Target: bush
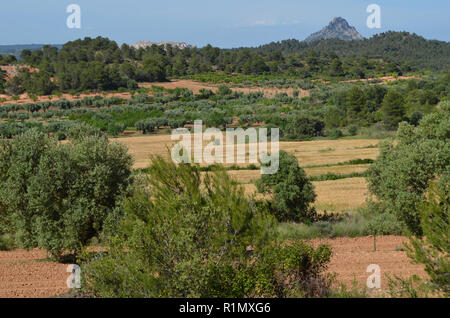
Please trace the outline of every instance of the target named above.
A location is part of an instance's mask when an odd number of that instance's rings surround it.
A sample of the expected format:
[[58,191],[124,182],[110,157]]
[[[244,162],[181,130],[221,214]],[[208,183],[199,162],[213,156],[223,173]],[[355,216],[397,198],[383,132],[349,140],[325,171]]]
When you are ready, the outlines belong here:
[[314,137],[323,135],[323,130],[325,126],[324,122],[318,119],[309,117],[299,116],[292,119],[287,123],[286,128],[284,132],[282,131],[283,136],[289,139],[308,139]]
[[334,219],[327,221],[321,221],[310,224],[288,223],[282,223],[276,228],[280,239],[285,240],[306,239],[323,238],[346,237],[359,237],[371,235],[375,233],[378,235],[401,235],[405,233],[405,228],[403,223],[398,221],[394,215],[390,214],[382,214],[366,213],[362,214],[356,213],[347,214],[338,219]]
[[135,194],[125,205],[126,216],[117,235],[111,239],[109,252],[92,256],[87,255],[83,264],[83,289],[86,294],[99,297],[258,297],[319,296],[328,293],[329,282],[323,274],[332,253],[328,246],[320,246],[316,249],[300,243],[281,245],[273,239],[274,220],[266,214],[258,212],[253,203],[244,195],[244,189],[229,177],[223,167],[203,176],[198,167],[185,164],[177,165],[160,157],[153,157],[148,178],[149,191],[144,187],[136,188]]
[[425,270],[430,277],[431,289],[435,292],[442,293],[448,298],[450,294],[450,267],[449,256],[450,246],[449,217],[450,197],[449,186],[450,176],[447,175],[445,181],[442,185],[441,189],[432,188],[430,192],[428,201],[421,206],[421,225],[424,232],[424,239],[422,240],[410,236],[410,244],[407,248],[407,254],[415,263],[425,265]]
[[96,136],[79,137],[66,144],[62,144],[33,128],[10,142],[2,142],[0,149],[0,223],[6,224],[20,246],[27,248],[38,247],[48,250],[52,256],[59,257],[63,250],[78,250],[107,227],[112,226],[120,214],[119,206],[130,180],[132,161],[125,148],[119,144],[109,143],[107,139]]
[[331,138],[336,139],[340,138],[344,136],[343,132],[339,129],[332,129],[328,131],[328,136]]
[[280,151],[279,156],[279,170],[274,174],[268,174],[262,175],[261,179],[257,180],[256,185],[259,192],[264,194],[268,194],[272,196],[272,202],[268,202],[269,206],[273,209],[278,220],[283,221],[290,221],[309,220],[315,216],[315,209],[309,205],[315,201],[316,196],[314,192],[314,187],[306,175],[305,171],[299,166],[296,157],[288,154],[284,151]]
[[352,125],[348,127],[348,133],[350,136],[354,136],[357,135],[359,127],[358,129],[358,126],[354,125]]
[[423,234],[418,207],[426,201],[426,193],[430,184],[434,179],[439,178],[448,170],[450,159],[450,107],[444,107],[440,110],[423,118],[417,128],[405,123],[401,123],[398,131],[396,144],[386,142],[381,148],[380,155],[374,164],[368,170],[369,191],[376,196],[384,211],[395,214],[405,223],[413,234],[419,236]]
[[15,247],[14,245],[14,241],[12,237],[8,235],[1,235],[0,233],[0,251],[9,251],[14,249]]

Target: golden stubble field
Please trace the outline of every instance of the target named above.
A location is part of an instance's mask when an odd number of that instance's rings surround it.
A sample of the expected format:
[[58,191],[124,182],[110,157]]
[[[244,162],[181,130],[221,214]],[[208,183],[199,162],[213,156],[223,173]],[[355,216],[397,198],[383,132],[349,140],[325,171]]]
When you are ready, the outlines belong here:
[[[324,140],[293,142],[280,142],[280,149],[295,155],[301,166],[305,168],[306,173],[311,176],[329,173],[342,174],[365,171],[369,165],[336,165],[336,164],[356,159],[376,159],[379,151],[376,147],[381,140],[369,139],[343,139],[339,140]],[[317,194],[316,207],[319,211],[344,211],[354,209],[364,204],[367,194],[367,185],[364,178],[348,178],[338,180],[314,182]],[[169,156],[168,152],[177,141],[172,141],[170,135],[149,135],[118,138],[113,140],[126,145],[135,161],[134,168],[146,168],[149,164],[151,155]],[[230,175],[245,186],[246,192],[249,196],[257,190],[253,183],[260,178],[260,170],[230,170]],[[237,165],[242,166],[248,166],[248,154],[250,145],[246,143],[245,148],[246,161]],[[192,138],[192,152],[201,147],[195,148]],[[204,141],[203,146],[210,142]],[[229,167],[232,164],[224,164]],[[223,156],[225,157],[225,150]]]

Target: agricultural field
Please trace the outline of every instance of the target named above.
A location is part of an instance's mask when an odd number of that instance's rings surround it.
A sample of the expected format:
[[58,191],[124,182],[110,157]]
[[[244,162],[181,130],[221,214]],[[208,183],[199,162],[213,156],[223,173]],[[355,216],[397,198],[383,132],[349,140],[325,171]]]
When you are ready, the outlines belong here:
[[[352,173],[363,173],[368,168],[369,164],[357,164],[349,165],[344,163],[357,159],[376,159],[378,152],[377,146],[380,140],[372,139],[347,139],[345,140],[326,140],[295,142],[280,142],[280,149],[295,155],[299,162],[300,166],[304,167],[308,176],[316,176],[331,173],[339,175],[346,175]],[[363,205],[367,195],[367,187],[364,178],[345,178],[345,179],[314,182],[318,197],[315,205],[319,211],[344,211],[354,209]],[[176,142],[172,141],[170,135],[156,135],[154,136],[125,137],[114,140],[125,144],[133,156],[135,169],[146,168],[150,163],[150,155],[159,155],[168,157],[168,152]],[[259,169],[257,170],[228,170],[229,174],[246,188],[246,192],[250,195],[254,193],[256,189],[253,183],[262,176]],[[238,165],[244,168],[249,165],[248,155],[243,163]],[[246,149],[247,155],[250,146],[248,143]],[[231,163],[224,166],[232,167]],[[205,162],[201,166],[208,166]],[[191,151],[194,153],[195,147]]]
[[[431,41],[403,32],[389,32],[364,41],[276,42],[253,48],[220,49],[208,45],[204,47],[155,45],[139,48],[101,37],[75,40],[58,47],[49,46],[20,52],[20,57],[0,55],[0,297],[270,298],[385,297],[448,296],[448,250],[450,79],[448,42]],[[381,286],[370,286],[368,267],[379,266]],[[260,172],[275,163],[276,169],[267,175]],[[227,137],[231,132],[241,134],[231,143]],[[346,20],[336,18],[330,23],[342,23]],[[192,158],[181,165],[180,158]],[[264,163],[263,154],[272,159]]]
[[[384,274],[397,275],[405,278],[413,274],[426,277],[422,265],[413,265],[402,250],[403,242],[407,241],[405,237],[391,236],[384,236],[379,238],[377,251],[373,252],[373,239],[369,237],[325,239],[315,239],[308,242],[315,246],[322,244],[330,244],[334,252],[328,271],[330,273],[336,273],[339,281],[351,287],[355,281],[361,286],[365,285],[367,277],[366,272],[367,264],[379,264],[383,269]],[[9,252],[0,252],[0,297],[15,297],[22,298],[35,297],[44,298],[61,296],[70,292],[65,282],[68,278],[67,265],[47,260],[45,251],[39,250],[25,251],[21,249]],[[382,291],[377,293],[386,292],[386,280],[382,279]]]

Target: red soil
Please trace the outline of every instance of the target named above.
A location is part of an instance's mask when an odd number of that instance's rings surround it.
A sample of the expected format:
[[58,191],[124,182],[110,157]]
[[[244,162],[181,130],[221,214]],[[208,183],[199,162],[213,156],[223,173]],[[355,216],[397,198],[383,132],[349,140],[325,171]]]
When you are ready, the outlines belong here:
[[328,244],[332,247],[333,253],[328,272],[337,274],[337,280],[350,287],[355,279],[361,286],[366,286],[367,279],[372,273],[366,273],[368,265],[375,264],[381,267],[381,289],[386,291],[387,285],[387,275],[391,276],[396,275],[405,278],[407,278],[415,274],[420,277],[427,277],[422,265],[412,264],[405,252],[401,250],[403,243],[408,242],[407,238],[399,236],[381,236],[376,238],[376,252],[373,251],[373,236],[368,237],[350,238],[320,239],[312,240],[312,244],[316,246],[319,244]]
[[[399,236],[384,236],[377,238],[377,251],[373,252],[373,237],[349,238],[323,239],[312,240],[311,243],[316,246],[323,243],[330,244],[333,250],[333,255],[328,272],[337,274],[337,280],[350,287],[354,279],[364,286],[370,273],[365,272],[370,264],[376,264],[380,266],[382,276],[381,287],[385,292],[387,285],[386,274],[397,275],[406,278],[414,274],[425,278],[423,266],[411,264],[410,260],[403,251],[398,250],[407,239]],[[6,252],[0,252],[0,297],[53,297],[68,292],[66,282],[70,274],[66,272],[68,265],[47,261],[45,252],[37,249],[30,251],[18,250]]]

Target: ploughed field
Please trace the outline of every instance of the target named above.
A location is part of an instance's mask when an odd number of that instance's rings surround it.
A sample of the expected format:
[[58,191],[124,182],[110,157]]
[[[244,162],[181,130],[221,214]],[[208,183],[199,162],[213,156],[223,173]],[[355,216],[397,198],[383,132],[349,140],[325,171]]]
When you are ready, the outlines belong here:
[[[309,241],[314,245],[325,243],[331,245],[333,253],[328,272],[337,274],[337,280],[350,288],[355,279],[360,286],[365,286],[367,278],[371,273],[365,272],[370,264],[376,264],[380,266],[381,272],[381,290],[377,294],[387,291],[387,280],[386,275],[396,275],[406,278],[414,274],[421,276],[425,275],[422,266],[411,264],[405,252],[400,249],[407,238],[396,236],[379,236],[377,240],[377,251],[373,253],[373,241],[371,237],[323,239],[316,239]],[[47,261],[45,252],[36,249],[31,251],[18,250],[6,252],[0,250],[0,297],[55,297],[68,292],[66,282],[70,274],[66,272],[68,265]]]

